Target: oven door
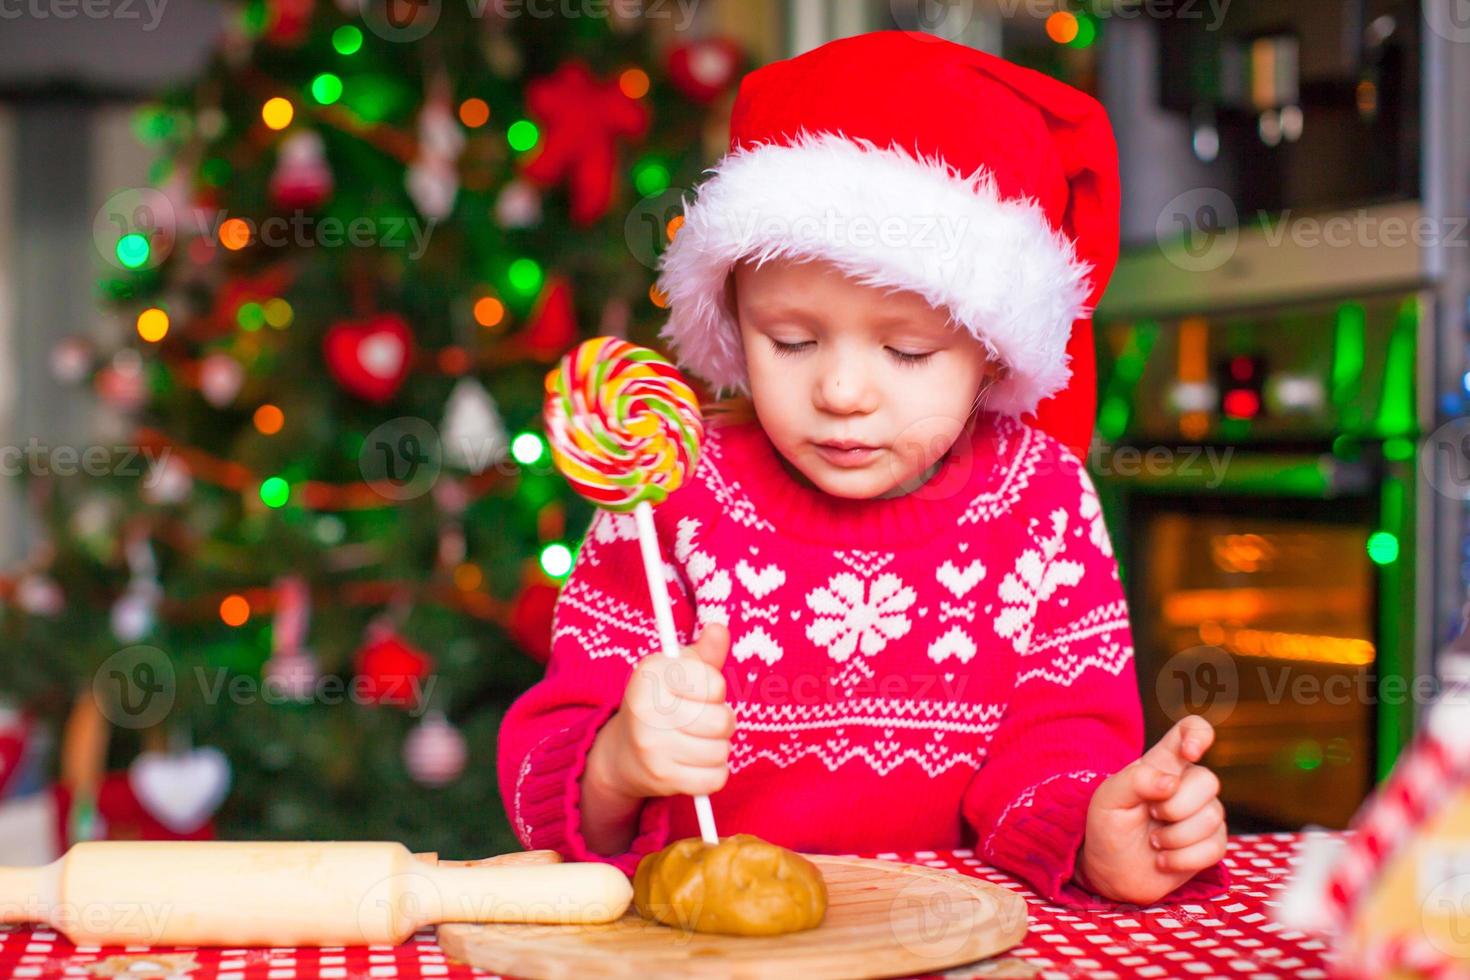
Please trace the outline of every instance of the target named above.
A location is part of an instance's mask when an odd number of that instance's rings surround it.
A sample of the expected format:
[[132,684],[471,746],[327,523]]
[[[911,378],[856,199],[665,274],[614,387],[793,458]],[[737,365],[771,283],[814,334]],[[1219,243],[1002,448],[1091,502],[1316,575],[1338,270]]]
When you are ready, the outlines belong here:
[[1370,541],[1383,548],[1381,484],[1368,464],[1343,464],[1328,453],[1297,456],[1237,450],[1219,487],[1204,487],[1162,474],[1130,480],[1099,475],[1125,575],[1149,745],[1185,714],[1202,714],[1216,726],[1216,741],[1205,761],[1219,776],[1232,831],[1301,828],[1304,824],[1344,827],[1376,781],[1379,645],[1384,634],[1381,551],[1374,558]]

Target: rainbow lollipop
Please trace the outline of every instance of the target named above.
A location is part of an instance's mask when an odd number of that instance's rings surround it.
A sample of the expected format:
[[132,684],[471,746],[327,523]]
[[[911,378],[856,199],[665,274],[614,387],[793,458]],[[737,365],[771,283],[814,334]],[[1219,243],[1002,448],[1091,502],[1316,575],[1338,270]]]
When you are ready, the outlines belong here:
[[697,464],[704,428],[696,396],[674,366],[656,352],[611,336],[587,340],[567,353],[545,379],[544,417],[554,463],[579,493],[600,507],[619,512],[634,511],[640,503],[659,504],[681,485]]
[[[674,366],[656,352],[618,338],[602,337],[585,341],[567,353],[545,379],[544,423],[556,466],[578,492],[598,506],[617,512],[633,512],[663,655],[678,657],[679,648],[651,509],[682,485],[696,467],[705,429],[696,396]],[[703,839],[710,844],[719,844],[708,796],[693,797]]]

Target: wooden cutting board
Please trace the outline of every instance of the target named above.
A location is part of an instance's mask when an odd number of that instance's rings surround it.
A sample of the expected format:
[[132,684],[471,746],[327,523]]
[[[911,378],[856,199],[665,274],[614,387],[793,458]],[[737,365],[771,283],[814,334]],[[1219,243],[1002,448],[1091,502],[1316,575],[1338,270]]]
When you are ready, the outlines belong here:
[[[819,928],[778,937],[742,937],[694,933],[644,920],[632,908],[617,922],[591,926],[544,926],[521,924],[444,924],[438,927],[438,942],[449,957],[474,966],[524,980],[631,977],[647,980],[698,978],[880,978],[936,972],[987,958],[1019,944],[1027,930],[1025,899],[1008,889],[950,871],[880,860],[805,854],[821,870],[829,890],[826,919]],[[560,858],[552,851],[532,851],[463,863],[553,863]]]

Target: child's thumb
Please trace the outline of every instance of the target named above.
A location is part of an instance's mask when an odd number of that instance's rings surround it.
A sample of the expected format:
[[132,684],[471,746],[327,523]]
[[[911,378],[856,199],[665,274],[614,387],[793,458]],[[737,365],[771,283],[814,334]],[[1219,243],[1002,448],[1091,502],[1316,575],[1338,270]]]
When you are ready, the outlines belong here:
[[727,627],[717,622],[710,622],[703,627],[691,648],[702,661],[716,669],[721,669],[729,651],[729,632]]

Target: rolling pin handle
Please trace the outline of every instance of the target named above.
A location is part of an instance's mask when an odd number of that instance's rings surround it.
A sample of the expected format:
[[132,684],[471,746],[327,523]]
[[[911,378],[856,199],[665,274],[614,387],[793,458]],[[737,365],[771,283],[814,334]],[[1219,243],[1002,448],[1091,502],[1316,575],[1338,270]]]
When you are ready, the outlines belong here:
[[620,918],[632,901],[632,887],[624,873],[606,863],[591,862],[491,867],[459,867],[442,865],[410,874],[404,908],[405,917],[420,926],[441,922],[573,924],[605,923]]
[[25,867],[0,867],[0,924],[49,923],[49,916],[57,901],[56,886],[59,862],[47,866]]

